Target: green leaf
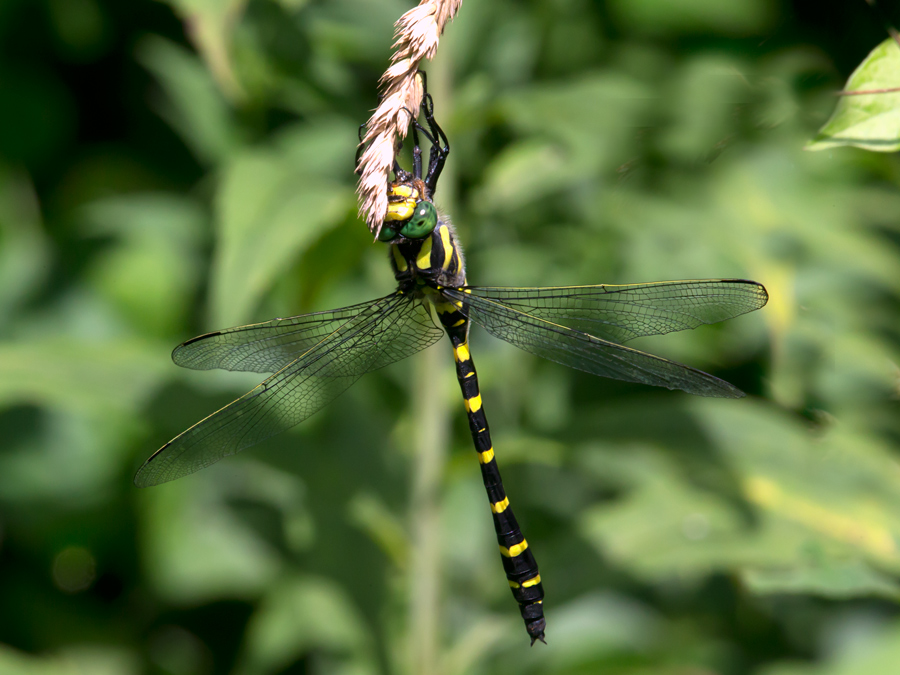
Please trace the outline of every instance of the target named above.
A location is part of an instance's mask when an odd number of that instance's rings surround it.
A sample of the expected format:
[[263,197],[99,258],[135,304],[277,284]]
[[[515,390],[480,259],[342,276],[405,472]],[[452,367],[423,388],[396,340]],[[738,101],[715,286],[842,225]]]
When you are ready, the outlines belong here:
[[16,650],[4,644],[0,644],[0,671],[6,675],[82,675],[86,673],[93,675],[134,675],[143,671],[136,656],[123,649],[116,647],[103,647],[79,646],[71,647],[55,655],[43,655],[37,656]]
[[0,167],[0,324],[13,309],[29,295],[46,276],[49,256],[48,243],[43,235],[38,201],[28,177]]
[[313,577],[286,578],[272,585],[248,624],[242,657],[235,671],[238,675],[281,672],[300,657],[312,651],[331,652],[343,669],[328,671],[351,673],[358,675],[374,674],[372,654],[374,644],[362,618],[343,589],[331,580]]
[[761,594],[784,593],[804,593],[837,599],[847,599],[866,596],[881,597],[896,600],[900,599],[900,587],[895,579],[873,568],[861,560],[849,560],[829,559],[822,556],[821,559],[810,561],[809,564],[783,569],[773,568],[744,570],[743,580],[753,592]]
[[247,322],[256,304],[279,276],[285,273],[296,258],[323,235],[344,220],[354,203],[352,189],[329,175],[340,165],[345,165],[344,176],[352,176],[347,158],[352,156],[356,138],[351,125],[329,122],[305,125],[280,137],[274,147],[248,150],[236,158],[227,169],[216,199],[218,239],[213,266],[211,312],[213,325],[220,327]]
[[[858,621],[860,625],[843,627],[845,632],[856,632],[855,638],[845,649],[837,651],[836,656],[821,664],[780,664],[757,671],[763,675],[895,675],[900,661],[900,625],[895,623],[879,630],[872,630],[871,621]],[[843,638],[846,642],[848,636],[832,633],[831,637]],[[829,645],[833,654],[833,646]]]
[[611,4],[611,11],[617,20],[640,32],[661,33],[678,33],[713,32],[735,36],[741,36],[763,31],[772,23],[776,15],[774,4],[769,0],[733,0],[729,2],[718,2],[714,0],[617,0]]
[[207,67],[223,94],[231,100],[239,99],[244,93],[234,71],[231,54],[231,46],[232,34],[242,15],[247,4],[247,0],[166,0],[182,17],[191,26],[190,37],[202,55]]
[[40,340],[0,344],[0,406],[28,403],[94,414],[113,414],[135,411],[161,382],[169,369],[164,348],[157,349],[151,344],[130,340],[107,340],[76,341],[70,338],[53,336]]
[[202,237],[207,218],[199,204],[189,198],[166,193],[141,193],[98,200],[84,208],[85,231],[94,235],[101,234],[115,237],[115,243],[100,254],[91,269],[91,279],[102,294],[113,302],[141,333],[165,336],[175,335],[183,324],[188,308],[200,279]]
[[241,134],[228,103],[217,88],[211,74],[197,56],[180,46],[157,36],[149,36],[140,42],[137,49],[137,58],[158,80],[166,95],[162,103],[158,104],[158,112],[180,135],[185,143],[199,160],[213,164],[222,162],[240,146]]
[[263,503],[290,517],[290,511],[300,511],[295,480],[277,471],[251,461],[233,461],[189,478],[141,492],[144,539],[143,553],[151,583],[160,595],[175,603],[196,603],[222,598],[255,598],[278,577],[280,566],[277,551],[252,528],[240,519],[230,503],[250,500]]
[[[797,422],[774,410],[747,400],[733,403],[691,400],[690,407],[703,428],[702,438],[726,454],[727,470],[740,494],[739,499],[707,489],[695,482],[696,470],[683,470],[670,455],[659,452],[653,445],[630,447],[625,451],[590,452],[582,458],[595,474],[626,488],[626,498],[592,508],[582,519],[582,532],[610,558],[647,580],[679,579],[692,582],[716,571],[738,571],[754,591],[765,593],[812,593],[833,598],[858,594],[897,598],[900,585],[882,570],[900,572],[900,490],[896,478],[897,469],[886,448],[859,431],[835,430],[823,439],[814,439]],[[620,409],[614,422],[605,419],[608,436],[614,436],[617,426],[636,428],[641,411]],[[676,412],[665,413],[657,405],[655,428],[672,427]],[[681,435],[685,453],[679,458],[682,465],[695,452],[687,435]],[[753,510],[752,518],[736,505],[743,502]]]
[[[877,152],[894,152],[900,149],[900,92],[841,96],[833,114],[814,139],[805,146],[809,150],[818,150],[843,146],[853,146]],[[873,50],[851,76],[844,87],[844,91],[861,91],[886,89],[900,87],[900,46],[890,37]]]
[[370,537],[399,569],[407,569],[409,562],[409,551],[410,547],[409,536],[404,526],[397,517],[379,497],[371,493],[362,493],[355,496],[348,505],[349,517],[352,522]]

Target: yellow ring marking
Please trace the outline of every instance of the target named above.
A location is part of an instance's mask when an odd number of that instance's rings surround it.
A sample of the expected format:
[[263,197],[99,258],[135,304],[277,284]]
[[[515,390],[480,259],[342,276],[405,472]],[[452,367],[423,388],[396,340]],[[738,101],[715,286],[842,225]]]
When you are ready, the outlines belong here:
[[509,583],[510,588],[515,589],[520,588],[520,584],[517,584],[519,583],[512,581],[507,582]]
[[439,314],[448,314],[454,312],[455,308],[450,303],[443,301],[435,301],[435,306]]
[[497,514],[501,513],[507,509],[509,505],[509,501],[507,496],[502,500],[491,504],[491,509],[493,513]]
[[479,462],[482,464],[486,464],[490,462],[494,459],[494,452],[492,448],[491,448],[486,451],[478,453],[479,457]]
[[502,556],[511,558],[519,555],[528,548],[527,540],[523,539],[521,543],[512,546],[508,548],[508,549],[502,546],[499,547]]
[[475,372],[473,371],[474,372],[470,372],[464,377],[467,379],[471,377],[475,376]]
[[536,576],[521,583],[521,587],[525,588],[537,585],[542,581],[539,573]]
[[482,400],[480,394],[469,399],[465,399],[465,406],[468,412],[472,413],[476,412],[481,409],[482,405]]
[[454,348],[454,353],[457,362],[464,362],[470,360],[470,353],[466,342],[461,342],[458,346]]

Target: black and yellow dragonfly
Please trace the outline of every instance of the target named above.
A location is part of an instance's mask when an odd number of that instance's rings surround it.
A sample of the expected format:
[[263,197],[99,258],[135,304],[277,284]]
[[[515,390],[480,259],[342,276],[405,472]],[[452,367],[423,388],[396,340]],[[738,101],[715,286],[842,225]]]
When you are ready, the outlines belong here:
[[[529,288],[467,286],[463,253],[450,222],[431,202],[450,144],[434,120],[432,98],[426,94],[422,106],[427,129],[414,122],[413,172],[406,172],[394,163],[395,180],[389,187],[389,210],[378,239],[389,244],[391,264],[399,287],[392,294],[358,305],[217,331],[190,340],[173,350],[174,363],[189,368],[275,373],[248,393],[189,428],[153,454],[137,472],[134,483],[144,488],[180,478],[296,425],[331,402],[362,375],[403,359],[435,343],[446,332],[453,348],[457,374],[493,518],[505,572],[532,642],[544,639],[543,588],[537,564],[515,518],[501,480],[468,340],[470,323],[480,324],[491,334],[539,356],[599,376],[681,390],[704,396],[738,398],[744,394],[727,382],[693,368],[622,345],[640,336],[658,335],[722,321],[765,306],[767,291],[757,282],[735,279],[677,281],[641,284]],[[417,133],[422,132],[431,143],[427,173],[424,177]]]

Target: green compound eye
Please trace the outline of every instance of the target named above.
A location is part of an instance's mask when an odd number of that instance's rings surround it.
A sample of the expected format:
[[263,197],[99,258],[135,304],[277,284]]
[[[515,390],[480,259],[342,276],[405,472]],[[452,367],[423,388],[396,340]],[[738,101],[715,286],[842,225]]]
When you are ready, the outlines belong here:
[[382,226],[382,228],[378,236],[378,240],[382,242],[389,242],[397,236],[397,231],[391,227],[390,227],[386,221]]
[[433,203],[426,201],[420,201],[416,206],[412,217],[403,226],[400,230],[400,234],[405,237],[411,239],[423,239],[432,233],[436,226],[437,222],[437,213]]

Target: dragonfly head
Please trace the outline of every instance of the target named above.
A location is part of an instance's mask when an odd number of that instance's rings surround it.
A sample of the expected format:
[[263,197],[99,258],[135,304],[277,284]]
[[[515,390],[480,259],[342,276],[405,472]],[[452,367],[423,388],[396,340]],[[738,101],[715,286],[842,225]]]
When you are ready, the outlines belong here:
[[423,185],[416,185],[422,181],[402,182],[398,181],[390,185],[388,191],[389,204],[385,220],[378,238],[381,242],[390,242],[400,237],[408,239],[423,239],[431,235],[437,224],[437,212],[433,204],[424,197],[426,193]]
[[[438,214],[431,201],[450,149],[448,139],[434,118],[434,105],[431,95],[427,93],[425,72],[419,71],[417,75],[421,82],[422,90],[421,113],[424,118],[425,127],[417,121],[418,115],[405,108],[403,109],[411,116],[409,129],[413,142],[413,171],[407,171],[400,166],[395,153],[393,164],[394,181],[388,185],[388,209],[377,238],[382,242],[399,243],[405,240],[423,240],[430,236],[437,226]],[[420,133],[432,145],[428,153],[428,168],[423,167],[423,154],[420,142]],[[357,166],[365,147],[361,130],[360,145],[357,154]],[[395,148],[398,152],[402,144]]]

